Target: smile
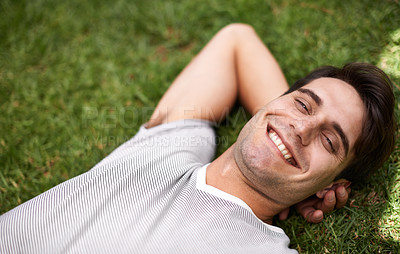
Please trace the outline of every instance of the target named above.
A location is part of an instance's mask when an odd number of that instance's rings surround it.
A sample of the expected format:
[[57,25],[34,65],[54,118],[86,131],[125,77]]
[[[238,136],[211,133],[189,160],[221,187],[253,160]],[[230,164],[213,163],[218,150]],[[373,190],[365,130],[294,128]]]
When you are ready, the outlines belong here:
[[281,139],[276,132],[271,129],[272,130],[269,130],[268,134],[270,138],[277,147],[287,162],[296,167],[298,167],[297,166],[292,154],[291,154],[283,143]]

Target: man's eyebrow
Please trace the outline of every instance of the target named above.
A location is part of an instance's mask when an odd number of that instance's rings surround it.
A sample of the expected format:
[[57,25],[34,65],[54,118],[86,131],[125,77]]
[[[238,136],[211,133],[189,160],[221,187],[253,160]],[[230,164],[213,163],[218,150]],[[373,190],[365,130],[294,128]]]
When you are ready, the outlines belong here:
[[298,91],[304,94],[306,94],[313,99],[318,106],[321,106],[323,103],[322,99],[315,93],[312,90],[304,88],[299,88]]
[[337,133],[338,133],[340,137],[345,150],[345,155],[347,156],[349,149],[349,143],[347,138],[343,130],[339,124],[335,122],[333,122],[333,127]]

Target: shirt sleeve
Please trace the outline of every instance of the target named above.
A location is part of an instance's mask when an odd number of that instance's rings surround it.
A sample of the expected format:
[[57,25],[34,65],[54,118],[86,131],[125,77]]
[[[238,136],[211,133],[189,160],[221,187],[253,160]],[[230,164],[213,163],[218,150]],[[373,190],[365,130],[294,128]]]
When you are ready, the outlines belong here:
[[[116,149],[93,168],[96,168],[105,164],[119,159],[129,154],[136,153],[147,150],[157,150],[157,148],[167,148],[177,154],[184,154],[186,162],[190,161],[194,163],[198,163],[203,165],[212,161],[215,155],[217,140],[213,124],[212,122],[206,120],[196,119],[185,119],[159,125],[151,128],[146,128],[144,124],[141,126],[136,135]],[[175,155],[168,155],[173,159]]]

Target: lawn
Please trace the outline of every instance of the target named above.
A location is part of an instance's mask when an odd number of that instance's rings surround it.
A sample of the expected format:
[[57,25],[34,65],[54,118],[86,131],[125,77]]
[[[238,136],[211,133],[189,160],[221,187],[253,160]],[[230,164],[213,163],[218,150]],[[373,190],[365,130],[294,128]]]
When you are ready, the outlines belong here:
[[[78,0],[60,1],[52,0],[1,0],[0,5],[0,214],[60,183],[88,170],[118,146],[135,134],[141,124],[147,120],[157,102],[177,74],[219,29],[232,22],[244,22],[252,25],[276,57],[290,84],[316,67],[323,65],[341,65],[354,61],[370,62],[383,68],[397,85],[395,89],[396,97],[400,96],[400,7],[398,0],[323,1],[275,0],[264,1],[258,0],[138,0],[134,1]],[[288,220],[276,224],[285,230],[291,240],[291,247],[302,253],[400,253],[400,149],[398,136],[396,150],[381,170],[373,176],[367,185],[353,188],[352,194],[346,207],[327,216],[322,224],[309,224],[294,212]],[[232,144],[248,116],[239,107],[218,130],[220,137],[219,153]],[[400,105],[396,102],[396,114],[400,117]]]

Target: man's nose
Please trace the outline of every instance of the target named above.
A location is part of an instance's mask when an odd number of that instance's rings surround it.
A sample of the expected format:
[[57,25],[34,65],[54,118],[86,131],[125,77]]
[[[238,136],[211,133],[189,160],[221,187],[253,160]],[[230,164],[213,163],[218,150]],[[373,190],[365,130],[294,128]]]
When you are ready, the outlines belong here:
[[315,117],[306,117],[308,118],[298,119],[294,119],[291,124],[292,127],[294,131],[294,133],[300,140],[302,145],[308,145],[313,139],[317,132],[318,126],[318,119]]

